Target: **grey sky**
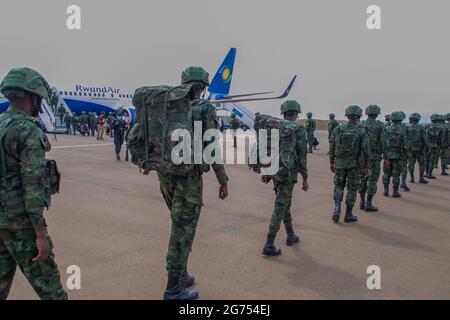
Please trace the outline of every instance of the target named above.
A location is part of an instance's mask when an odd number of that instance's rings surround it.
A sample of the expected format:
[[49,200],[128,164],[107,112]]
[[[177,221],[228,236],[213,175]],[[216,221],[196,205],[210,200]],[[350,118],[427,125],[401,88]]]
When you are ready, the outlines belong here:
[[[72,88],[77,84],[98,86],[113,85],[130,90],[142,85],[177,84],[181,70],[191,64],[203,66],[213,74],[230,47],[235,46],[238,50],[232,87],[234,94],[258,90],[283,90],[294,73],[300,76],[289,98],[299,99],[303,107],[303,115],[310,110],[319,118],[326,118],[329,112],[334,112],[342,119],[346,105],[358,104],[364,107],[373,103],[379,104],[385,114],[399,108],[409,112],[450,112],[450,45],[448,40],[450,28],[450,0],[276,0],[188,0],[125,0],[58,0],[20,1],[2,0],[0,14],[0,41],[2,50],[0,61],[0,76],[14,66],[31,66],[43,73],[51,84],[61,88]],[[66,7],[71,4],[78,4],[82,10],[82,31],[66,30]],[[366,27],[366,8],[371,4],[378,4],[382,10],[382,31],[369,31]],[[277,115],[280,102],[248,102],[249,109]]]

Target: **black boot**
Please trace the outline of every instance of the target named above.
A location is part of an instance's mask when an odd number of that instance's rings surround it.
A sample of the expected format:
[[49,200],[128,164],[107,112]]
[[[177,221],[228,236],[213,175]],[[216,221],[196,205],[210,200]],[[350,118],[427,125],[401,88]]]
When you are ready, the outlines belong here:
[[287,246],[291,246],[294,244],[299,242],[300,240],[298,236],[294,233],[293,228],[292,226],[286,226],[287,237],[286,244]]
[[365,211],[368,212],[377,212],[378,210],[378,208],[377,207],[373,205],[373,195],[369,194],[368,194],[366,208],[365,206]]
[[449,175],[446,171],[445,167],[443,167],[442,170],[441,175],[444,176],[449,176]]
[[422,184],[428,184],[428,182],[424,177],[424,169],[422,169],[420,170],[420,174],[419,183]]
[[339,221],[341,210],[341,201],[339,200],[335,200],[335,208],[333,213],[332,220],[336,223],[340,222]]
[[399,192],[399,186],[394,186],[393,189],[393,198],[400,198],[401,196],[401,194]]
[[401,183],[400,187],[405,191],[410,191],[410,190],[406,183],[406,178],[404,177],[401,178]]
[[195,282],[195,277],[189,275],[187,271],[185,271],[181,273],[179,282],[182,287],[187,288],[193,286]]
[[197,291],[187,289],[181,285],[180,280],[180,275],[178,274],[168,273],[168,281],[166,289],[164,295],[164,300],[192,300],[197,299],[199,295]]
[[430,179],[436,179],[436,177],[432,175],[433,169],[434,168],[429,168],[428,170],[428,174],[427,178]]
[[275,236],[268,234],[267,237],[267,239],[264,247],[262,253],[265,256],[277,256],[281,254],[281,249],[277,249],[274,244]]
[[414,172],[412,171],[410,171],[410,177],[411,175],[410,183],[415,183],[415,181]]
[[352,212],[353,208],[353,207],[347,205],[345,215],[344,222],[346,223],[350,223],[358,221],[357,216],[354,216]]
[[120,155],[118,154],[116,154],[116,159],[119,160],[120,160]]
[[383,195],[386,197],[389,197],[389,184],[384,184],[384,191]]
[[360,195],[360,210],[365,210],[366,204],[365,196],[365,192],[361,192]]

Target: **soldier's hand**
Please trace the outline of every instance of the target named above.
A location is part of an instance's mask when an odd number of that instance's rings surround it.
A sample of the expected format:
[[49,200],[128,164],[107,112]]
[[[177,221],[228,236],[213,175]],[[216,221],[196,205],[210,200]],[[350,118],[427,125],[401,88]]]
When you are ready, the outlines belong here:
[[335,171],[335,167],[334,164],[330,164],[330,171],[333,173],[335,173],[336,169]]
[[386,158],[383,162],[384,167],[388,167],[390,164],[389,160],[387,159]]
[[371,174],[371,170],[367,167],[365,167],[364,170],[364,177],[366,178],[370,176]]
[[31,260],[34,262],[46,261],[49,255],[49,244],[45,235],[39,234],[41,235],[37,235],[36,240],[36,247],[38,251],[38,253],[36,257]]
[[261,181],[266,184],[269,183],[270,179],[269,177],[265,176],[261,176]]
[[302,189],[306,192],[308,191],[309,187],[308,181],[307,180],[303,180],[303,185]]
[[225,185],[221,185],[219,188],[219,198],[223,200],[226,198],[227,198],[228,194],[228,189],[226,183]]

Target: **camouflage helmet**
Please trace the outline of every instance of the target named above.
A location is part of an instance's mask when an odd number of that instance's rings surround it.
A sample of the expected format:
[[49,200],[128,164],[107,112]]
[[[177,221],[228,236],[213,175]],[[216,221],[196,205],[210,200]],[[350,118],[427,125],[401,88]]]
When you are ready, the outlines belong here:
[[391,120],[394,121],[403,121],[404,118],[402,112],[396,111],[397,112],[392,112],[391,115]]
[[365,111],[366,115],[374,115],[376,116],[380,114],[381,112],[381,110],[379,106],[375,105],[369,105],[366,109]]
[[301,113],[301,107],[299,103],[297,101],[293,100],[286,100],[281,106],[280,111],[281,109],[281,114],[283,114],[290,111],[294,111],[298,113]]
[[204,84],[205,86],[209,86],[209,73],[205,71],[202,67],[196,66],[190,66],[182,72],[181,77],[181,83],[184,84],[191,82],[200,82]]
[[450,118],[450,113],[447,113],[446,116],[447,120],[449,120]]
[[334,113],[330,113],[329,116],[330,119],[334,119],[335,118],[335,114]]
[[406,113],[402,111],[400,111],[401,117],[402,118],[401,121],[405,120],[406,118]]
[[308,118],[312,117],[313,114],[310,112],[308,112],[307,115]]
[[346,117],[351,116],[356,116],[361,117],[362,115],[362,110],[359,106],[355,105],[354,105],[347,107],[345,111],[345,115]]
[[421,117],[422,116],[418,113],[412,113],[409,117],[409,119],[416,120],[416,121],[420,121]]
[[437,121],[439,117],[439,115],[437,114],[433,114],[430,116],[430,120],[433,121]]
[[391,115],[390,114],[386,114],[388,115],[385,115],[385,120],[387,121],[391,119]]
[[31,93],[36,95],[46,100],[51,94],[51,90],[47,82],[42,75],[33,69],[20,67],[10,70],[3,80],[0,85],[0,91],[5,97],[9,99],[13,97],[17,97],[20,98],[25,96],[25,92]]
[[233,112],[231,115],[232,118],[235,118],[236,116],[237,115]]

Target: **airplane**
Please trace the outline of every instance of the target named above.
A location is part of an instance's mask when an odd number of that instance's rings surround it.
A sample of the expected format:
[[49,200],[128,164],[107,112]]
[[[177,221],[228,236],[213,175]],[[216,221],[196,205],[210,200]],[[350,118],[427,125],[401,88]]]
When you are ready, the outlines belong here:
[[[135,115],[135,109],[131,102],[133,94],[125,92],[118,88],[110,86],[98,87],[86,86],[78,84],[71,90],[59,90],[55,87],[51,88],[54,95],[58,98],[57,107],[63,106],[69,114],[75,113],[80,116],[81,111],[97,113],[95,114],[114,112],[125,110],[129,114],[132,121]],[[229,94],[231,85],[237,48],[231,48],[214,76],[208,89],[209,94],[208,99],[216,108],[218,111],[222,110],[226,112],[236,114],[241,121],[244,129],[249,128],[253,128],[255,118],[255,114],[239,102],[282,99],[288,96],[297,76],[292,79],[284,93],[279,96],[250,98],[250,97],[268,94],[272,93],[273,91],[234,95]],[[53,111],[49,101],[43,101],[42,108],[44,112],[39,115],[40,119],[46,128],[48,132],[61,132],[65,131],[65,125],[58,122],[60,121]],[[0,95],[0,113],[5,111],[9,105],[8,101]]]

